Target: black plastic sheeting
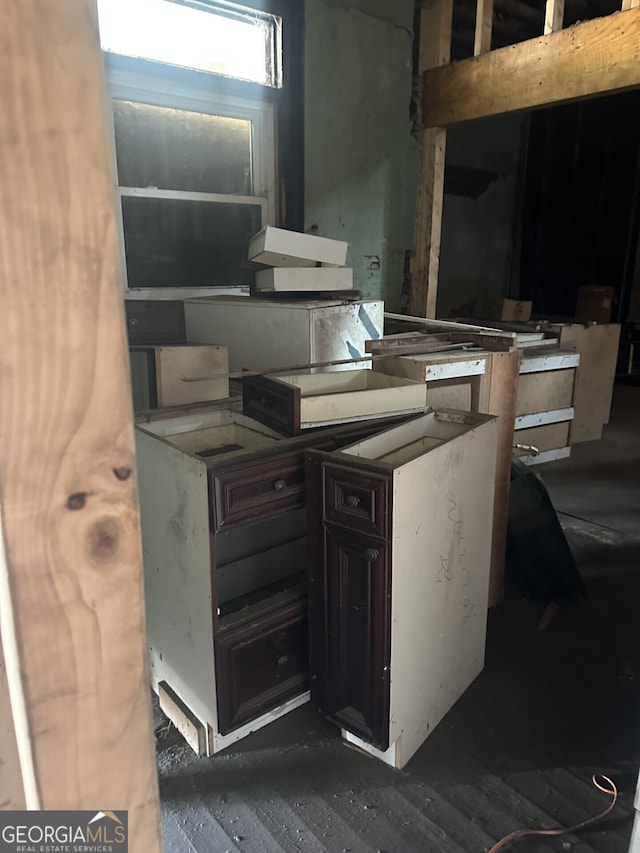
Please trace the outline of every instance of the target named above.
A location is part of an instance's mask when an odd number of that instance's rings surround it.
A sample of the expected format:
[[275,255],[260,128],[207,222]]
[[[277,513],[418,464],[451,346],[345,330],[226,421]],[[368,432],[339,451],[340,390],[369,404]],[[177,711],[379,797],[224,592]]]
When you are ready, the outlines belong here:
[[548,602],[562,602],[577,596],[587,597],[585,587],[555,510],[544,484],[538,476],[520,460],[513,456],[512,463],[507,541],[505,586],[509,594],[518,593]]

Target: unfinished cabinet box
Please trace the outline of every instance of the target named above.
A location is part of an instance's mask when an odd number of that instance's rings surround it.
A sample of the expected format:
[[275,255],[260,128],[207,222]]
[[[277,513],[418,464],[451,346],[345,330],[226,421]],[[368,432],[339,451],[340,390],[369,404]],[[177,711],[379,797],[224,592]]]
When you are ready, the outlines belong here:
[[[523,349],[518,381],[514,443],[517,455],[527,464],[532,465],[570,456],[570,425],[574,416],[574,393],[576,373],[581,358],[578,353],[553,347],[546,349]],[[528,449],[536,448],[537,452]]]
[[[185,300],[185,314],[188,340],[199,343],[218,343],[228,346],[230,371],[235,372],[245,369],[259,371],[266,368],[285,368],[345,359],[356,359],[365,354],[365,341],[382,336],[383,322],[383,304],[382,300],[364,299],[346,303],[339,300],[309,300],[273,302],[258,298],[213,296]],[[357,366],[370,366],[370,361],[336,366],[332,369],[351,369]]]
[[574,397],[574,416],[570,428],[570,444],[600,439],[603,427],[609,420],[616,367],[620,332],[620,325],[613,323],[583,324],[582,323],[550,324],[549,329],[558,335],[561,348],[575,350],[580,356],[580,362],[577,370]]
[[484,415],[433,411],[332,453],[310,450],[305,454],[310,569],[309,594],[311,697],[342,730],[344,738],[396,768],[403,767],[484,666],[484,660],[496,453],[497,419]]
[[200,428],[192,431],[170,419],[136,427],[147,624],[153,687],[161,695],[171,717],[197,752],[210,755],[307,700],[306,627],[306,587],[303,583],[306,551],[302,460],[285,453],[256,462],[256,451],[278,446],[278,437],[265,427],[235,413],[219,409],[199,418]]
[[286,435],[295,435],[308,428],[415,412],[426,407],[426,388],[424,384],[366,369],[328,373],[249,377],[243,380],[243,411],[248,415],[263,422]]
[[136,427],[147,627],[153,685],[167,714],[199,754],[214,754],[308,700],[307,593],[307,551],[303,449],[311,445],[331,450],[377,429],[373,424],[334,428],[298,438],[283,439],[267,427],[238,413],[219,409],[193,416],[153,421]]
[[228,352],[225,346],[185,345],[176,346],[160,346],[130,347],[131,379],[135,411],[140,411],[225,398],[229,396],[228,365]]
[[251,238],[247,255],[250,261],[276,267],[313,267],[321,263],[338,266],[345,266],[348,243],[318,236],[268,226]]

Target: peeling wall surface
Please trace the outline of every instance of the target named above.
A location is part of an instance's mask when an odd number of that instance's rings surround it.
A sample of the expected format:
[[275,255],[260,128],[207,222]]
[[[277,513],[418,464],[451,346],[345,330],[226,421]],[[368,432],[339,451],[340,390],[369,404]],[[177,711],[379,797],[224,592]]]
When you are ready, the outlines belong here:
[[438,317],[466,315],[473,299],[493,300],[508,295],[511,272],[521,145],[526,116],[518,115],[468,123],[448,128],[446,163],[469,168],[493,171],[499,175],[477,199],[446,193],[444,199],[437,312]]
[[305,73],[305,231],[349,241],[350,247],[346,264],[354,269],[354,286],[377,298],[384,298],[387,310],[399,310],[405,251],[412,248],[419,155],[418,145],[410,134],[410,106],[412,79],[413,0],[306,0]]

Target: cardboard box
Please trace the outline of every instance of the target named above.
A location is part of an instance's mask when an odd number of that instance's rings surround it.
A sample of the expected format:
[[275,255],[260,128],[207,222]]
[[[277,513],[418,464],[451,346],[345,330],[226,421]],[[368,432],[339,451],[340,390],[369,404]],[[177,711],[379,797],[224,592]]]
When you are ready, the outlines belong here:
[[500,319],[508,321],[527,321],[531,319],[532,307],[532,302],[512,299],[503,299],[502,303]]
[[474,316],[481,319],[491,320],[518,321],[525,321],[530,320],[532,311],[532,302],[505,298],[501,299],[486,299],[476,300],[473,311]]
[[591,321],[603,323],[609,323],[611,319],[615,287],[585,286],[579,288],[575,316],[578,321]]
[[314,267],[298,268],[291,267],[287,268],[274,268],[261,270],[256,273],[255,283],[257,292],[269,291],[290,292],[308,291],[315,292],[353,289],[353,272],[351,268],[324,268]]
[[267,226],[250,240],[248,254],[248,259],[254,262],[276,267],[313,267],[319,264],[342,267],[346,262],[348,243],[318,236]]

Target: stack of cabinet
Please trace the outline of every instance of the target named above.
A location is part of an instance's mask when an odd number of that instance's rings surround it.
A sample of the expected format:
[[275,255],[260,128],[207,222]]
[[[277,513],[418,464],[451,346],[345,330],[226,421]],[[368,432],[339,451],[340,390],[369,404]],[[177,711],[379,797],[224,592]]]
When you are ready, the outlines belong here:
[[[540,350],[522,350],[517,392],[514,442],[525,464],[537,464],[565,457],[570,455],[570,429],[574,416],[574,394],[576,371],[580,362],[580,355],[576,352],[560,350],[554,347]],[[534,447],[534,452],[528,449]]]
[[[395,766],[402,767],[483,665],[495,462],[495,419],[479,415],[430,412],[399,419],[338,425],[288,439],[244,415],[222,409],[199,413],[196,424],[186,419],[161,420],[136,427],[147,613],[153,685],[164,709],[198,753],[210,756],[309,699],[309,631],[311,635],[313,696],[349,737]],[[333,691],[349,682],[347,694]]]

